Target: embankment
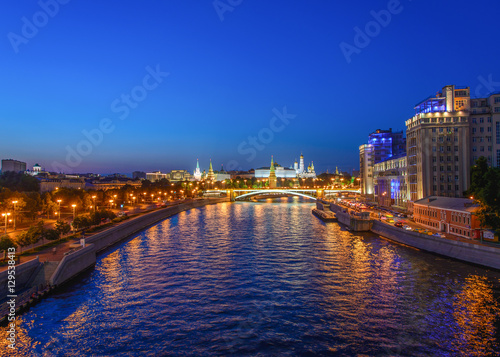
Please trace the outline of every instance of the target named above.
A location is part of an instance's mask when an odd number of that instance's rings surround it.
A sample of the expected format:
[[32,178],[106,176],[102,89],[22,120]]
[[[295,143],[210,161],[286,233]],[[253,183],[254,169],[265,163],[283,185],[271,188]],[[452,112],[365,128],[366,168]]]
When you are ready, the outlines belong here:
[[480,244],[470,243],[426,235],[411,231],[407,231],[378,221],[374,221],[371,231],[379,235],[394,241],[414,247],[423,250],[448,257],[483,266],[500,270],[500,249],[495,247],[486,246]]
[[[456,241],[451,239],[437,237],[406,230],[372,219],[367,230],[391,240],[426,251],[462,261],[500,270],[500,247],[487,246],[473,242]],[[356,218],[353,218],[349,213],[343,212],[347,209],[330,202],[330,210],[336,213],[339,222],[353,229],[353,223],[361,221]]]

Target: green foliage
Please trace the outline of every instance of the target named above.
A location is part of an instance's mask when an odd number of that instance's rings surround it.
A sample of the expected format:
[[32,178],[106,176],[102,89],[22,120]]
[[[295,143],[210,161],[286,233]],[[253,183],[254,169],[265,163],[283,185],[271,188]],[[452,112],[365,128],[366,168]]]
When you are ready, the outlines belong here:
[[4,235],[0,236],[0,251],[5,250],[12,247],[16,247],[17,245],[13,239],[12,239],[7,235]]
[[60,236],[69,233],[70,229],[71,229],[69,224],[63,221],[59,220],[58,220],[55,225],[55,230],[58,234]]
[[89,227],[93,224],[92,223],[91,219],[87,216],[77,216],[73,221],[73,225],[75,228],[76,229],[81,229]]
[[500,229],[500,168],[488,168],[486,159],[482,157],[476,161],[476,165],[473,166],[471,170],[471,184],[469,190],[467,191],[467,195],[471,196],[480,204],[480,208],[476,213],[483,227],[490,227],[496,230]]
[[24,173],[17,173],[12,171],[8,171],[0,174],[0,187],[8,188],[13,191],[24,192],[40,192],[40,184],[38,180],[32,176]]
[[46,229],[42,232],[42,236],[43,238],[51,241],[56,240],[60,238],[60,236],[59,232],[55,229]]

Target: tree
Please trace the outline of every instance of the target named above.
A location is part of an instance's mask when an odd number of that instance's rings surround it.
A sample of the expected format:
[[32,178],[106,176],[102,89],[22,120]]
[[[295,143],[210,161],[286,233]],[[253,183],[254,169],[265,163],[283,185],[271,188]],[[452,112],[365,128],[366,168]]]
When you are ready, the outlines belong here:
[[55,230],[59,235],[59,236],[67,234],[70,230],[71,228],[69,224],[61,220],[58,220],[55,225],[54,231]]
[[[60,233],[55,229],[45,229],[42,234],[43,239],[46,239],[50,241],[56,240],[60,238]],[[68,228],[69,230],[69,226],[68,224]]]
[[4,235],[0,236],[0,251],[4,250],[4,251],[8,249],[9,248],[15,247],[17,246],[14,240],[9,237],[9,235]]
[[73,221],[73,227],[76,229],[86,228],[90,226],[91,224],[91,223],[90,219],[86,216],[77,216]]
[[58,204],[57,203],[53,201],[51,194],[47,192],[42,195],[42,202],[43,200],[42,207],[43,211],[47,214],[47,218],[50,219],[50,214],[54,212],[57,212],[58,208]]
[[500,229],[500,168],[488,168],[486,158],[482,157],[477,160],[475,165],[471,168],[471,184],[469,189],[466,194],[475,198],[473,199],[481,205],[476,214],[480,222],[483,227],[490,227],[496,230]]

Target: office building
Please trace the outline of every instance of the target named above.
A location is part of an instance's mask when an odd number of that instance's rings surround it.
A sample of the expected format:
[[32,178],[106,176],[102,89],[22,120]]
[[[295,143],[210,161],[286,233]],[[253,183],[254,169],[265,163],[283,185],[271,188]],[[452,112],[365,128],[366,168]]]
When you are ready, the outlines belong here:
[[464,191],[468,189],[470,181],[470,129],[469,116],[470,100],[469,87],[457,87],[450,85],[444,87],[441,92],[422,101],[415,106],[415,115],[410,119],[406,121],[407,157],[408,173],[408,189],[409,199],[414,202],[428,196],[461,197]]

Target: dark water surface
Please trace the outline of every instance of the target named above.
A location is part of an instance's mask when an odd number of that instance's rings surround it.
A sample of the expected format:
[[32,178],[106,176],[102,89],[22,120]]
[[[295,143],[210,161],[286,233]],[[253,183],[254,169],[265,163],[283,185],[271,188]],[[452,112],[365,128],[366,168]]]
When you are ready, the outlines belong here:
[[27,356],[194,355],[341,355],[483,356],[499,354],[499,311],[500,274],[391,243],[371,234],[352,234],[335,223],[324,224],[311,214],[312,205],[300,199],[284,199],[254,203],[225,203],[187,211],[153,226],[99,258],[95,269],[19,317],[18,336],[18,354]]

